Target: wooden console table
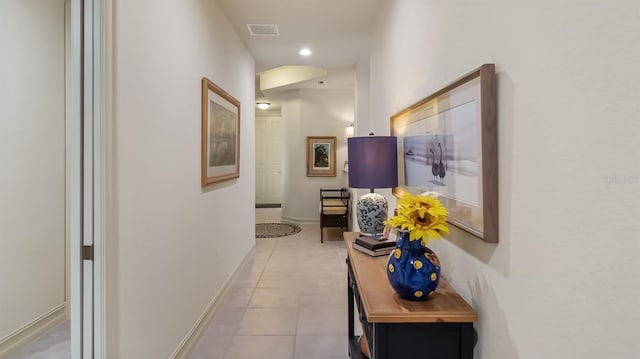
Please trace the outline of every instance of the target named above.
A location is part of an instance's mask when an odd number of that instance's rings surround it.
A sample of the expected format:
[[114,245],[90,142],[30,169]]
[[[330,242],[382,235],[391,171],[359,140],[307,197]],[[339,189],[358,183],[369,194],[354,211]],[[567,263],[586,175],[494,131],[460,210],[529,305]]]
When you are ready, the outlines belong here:
[[477,314],[455,291],[445,280],[441,279],[438,288],[426,301],[420,302],[408,301],[400,298],[389,284],[386,273],[387,256],[373,257],[353,249],[352,244],[359,233],[345,232],[343,236],[347,248],[348,286],[348,316],[349,354],[352,359],[364,358],[354,333],[354,301],[357,308],[364,333],[367,339],[372,359],[473,359],[473,348],[475,344],[473,322],[477,321]]

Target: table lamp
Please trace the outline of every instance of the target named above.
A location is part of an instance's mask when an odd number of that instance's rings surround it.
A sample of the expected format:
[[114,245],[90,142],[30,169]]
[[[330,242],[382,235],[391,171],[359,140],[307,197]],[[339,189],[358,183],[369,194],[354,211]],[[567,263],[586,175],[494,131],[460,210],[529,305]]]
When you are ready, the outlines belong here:
[[397,166],[397,136],[375,136],[371,135],[366,137],[352,137],[348,139],[349,187],[356,188],[369,188],[370,192],[360,197],[357,204],[357,221],[361,232],[366,235],[373,235],[383,233],[384,229],[384,223],[387,219],[388,203],[384,196],[373,192],[375,188],[389,188],[398,186]]

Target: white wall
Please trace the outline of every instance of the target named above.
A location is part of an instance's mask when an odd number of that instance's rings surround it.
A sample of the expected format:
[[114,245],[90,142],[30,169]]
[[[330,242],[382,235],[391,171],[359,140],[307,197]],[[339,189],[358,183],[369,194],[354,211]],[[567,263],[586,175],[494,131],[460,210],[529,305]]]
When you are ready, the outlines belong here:
[[[112,222],[108,237],[109,249],[108,357],[123,359],[166,358],[173,353],[229,277],[255,244],[254,225],[254,62],[214,0],[128,0],[116,2],[114,10],[114,112],[110,142],[111,169],[110,212]],[[241,102],[240,177],[202,190],[200,185],[201,133],[201,79],[204,75]]]
[[[370,126],[371,117],[370,112],[370,91],[371,87],[370,80],[370,59],[368,57],[359,59],[355,68],[355,77],[356,81],[355,88],[355,114],[354,123],[358,125],[356,126],[354,136],[367,136],[369,132],[362,133],[361,130],[368,131]],[[377,135],[383,135],[382,133]]]
[[0,5],[0,66],[2,73],[0,83],[0,342],[13,332],[22,328],[65,302],[65,93],[64,0],[3,0]]
[[637,157],[640,150],[640,106],[637,98],[640,88],[640,4],[633,1],[606,2],[596,1],[511,1],[455,2],[402,0],[386,2],[375,34],[371,68],[371,114],[385,114],[373,124],[378,128],[389,128],[389,116],[446,85],[483,63],[496,63],[497,78],[499,141],[500,244],[489,245],[459,230],[452,231],[448,240],[432,244],[444,264],[444,274],[479,313],[476,359],[636,358],[640,352],[640,312],[637,307],[640,290],[638,282],[640,243],[636,235],[640,232],[640,168]]
[[[320,188],[341,188],[347,186],[347,175],[343,173],[344,162],[347,158],[345,135],[345,127],[353,122],[354,110],[354,90],[323,90],[305,89],[294,91],[289,94],[289,98],[282,102],[282,121],[284,132],[283,137],[287,151],[284,153],[282,170],[283,176],[282,217],[285,221],[304,223],[319,222],[319,194]],[[336,177],[306,177],[307,155],[306,136],[336,136]]]

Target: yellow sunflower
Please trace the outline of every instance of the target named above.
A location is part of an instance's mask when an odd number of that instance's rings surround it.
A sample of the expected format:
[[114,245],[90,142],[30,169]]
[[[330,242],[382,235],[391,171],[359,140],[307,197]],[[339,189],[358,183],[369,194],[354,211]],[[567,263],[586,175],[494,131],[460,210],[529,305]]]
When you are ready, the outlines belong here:
[[449,229],[447,223],[447,210],[438,199],[430,196],[413,195],[409,193],[405,193],[398,201],[398,207],[395,214],[384,223],[388,226],[395,227],[410,232],[409,241],[421,239],[425,245],[429,239],[439,239],[441,236],[449,233]]

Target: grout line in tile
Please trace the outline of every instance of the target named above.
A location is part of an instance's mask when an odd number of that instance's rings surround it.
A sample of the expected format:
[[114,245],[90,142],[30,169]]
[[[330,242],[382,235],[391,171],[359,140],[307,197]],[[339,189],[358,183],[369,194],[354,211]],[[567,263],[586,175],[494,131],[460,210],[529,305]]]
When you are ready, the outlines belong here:
[[298,301],[298,305],[296,308],[296,323],[293,338],[293,344],[291,356],[291,359],[295,358],[296,340],[296,338],[298,334],[298,330],[299,312],[299,308],[300,304]]

